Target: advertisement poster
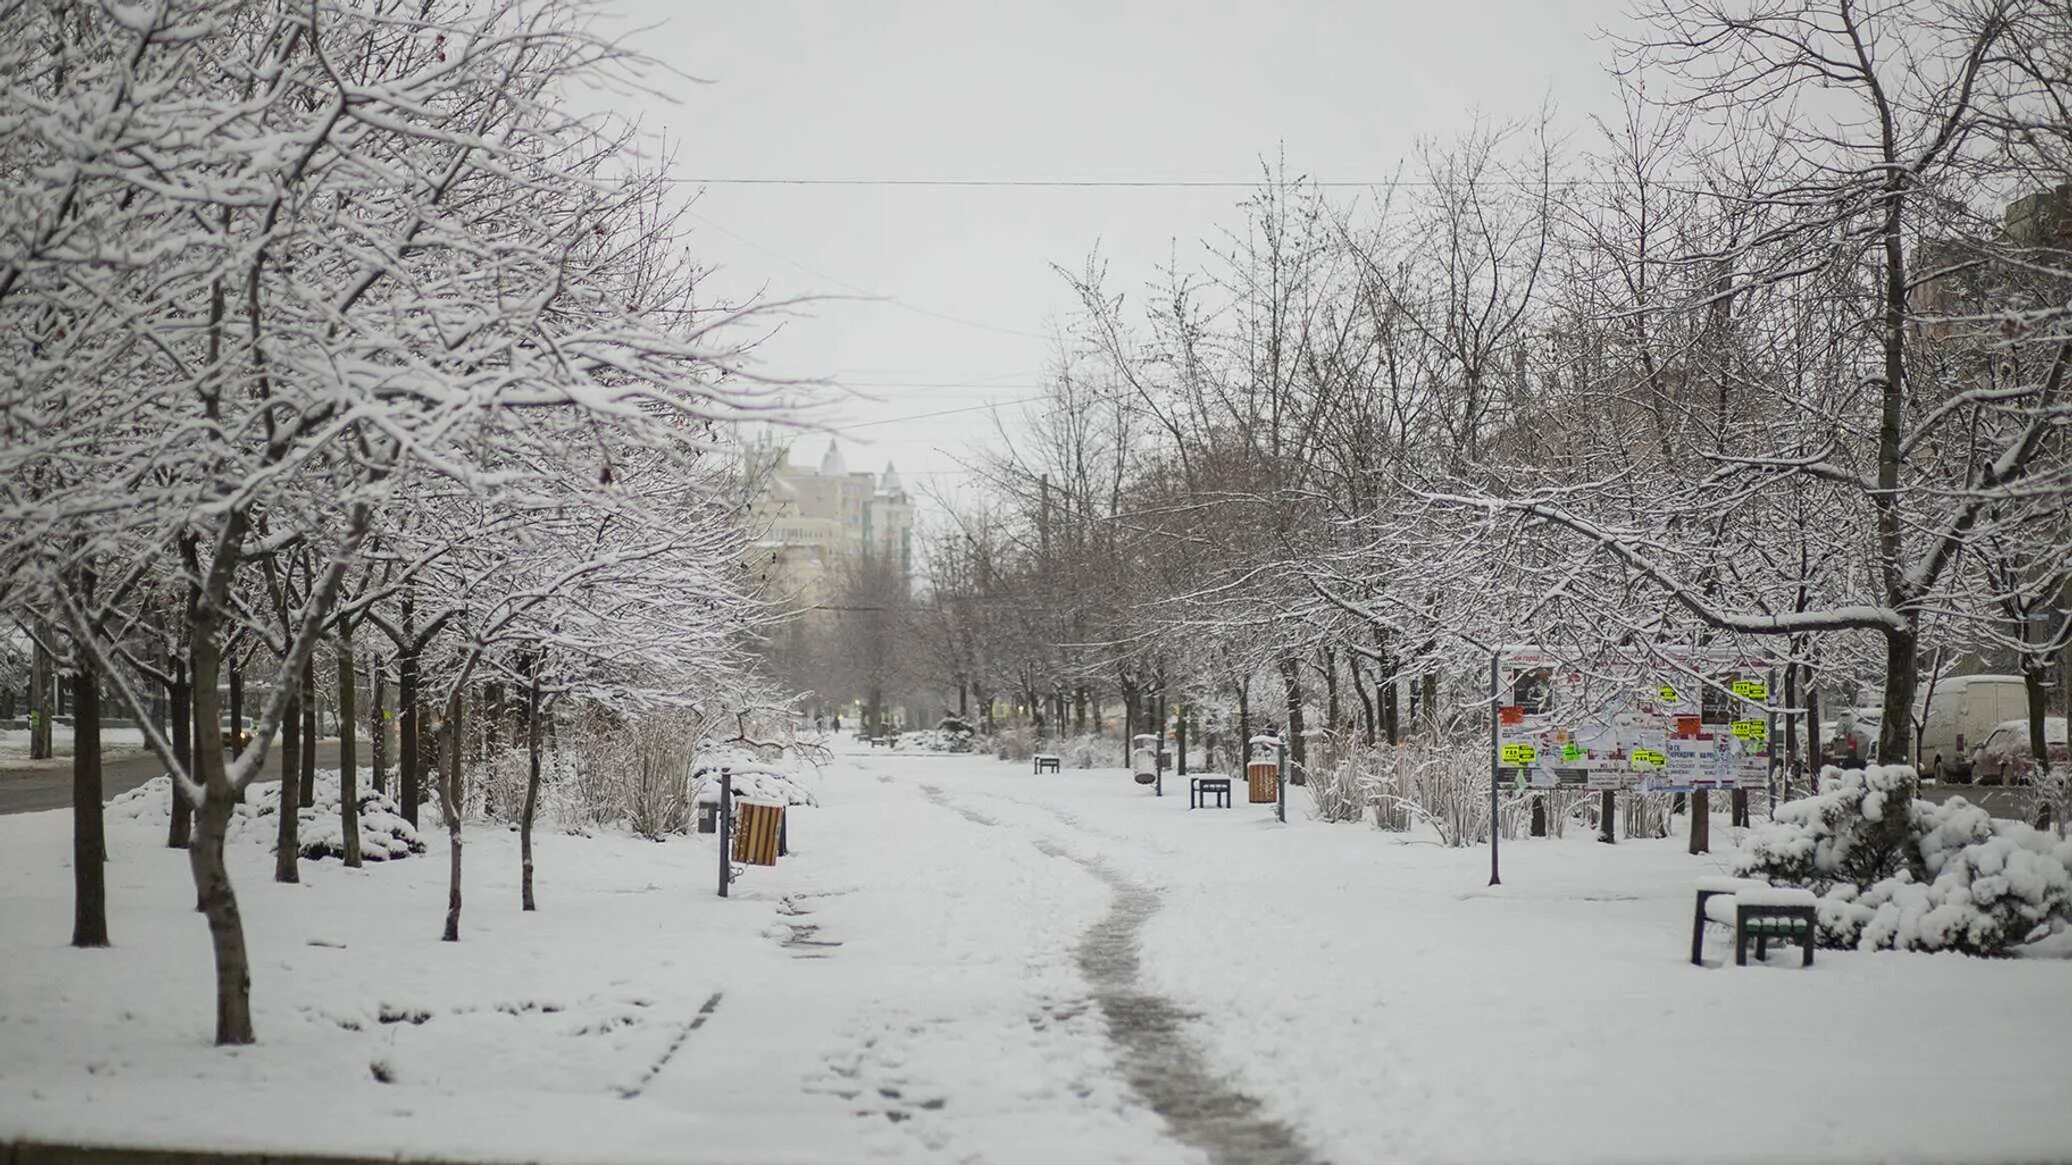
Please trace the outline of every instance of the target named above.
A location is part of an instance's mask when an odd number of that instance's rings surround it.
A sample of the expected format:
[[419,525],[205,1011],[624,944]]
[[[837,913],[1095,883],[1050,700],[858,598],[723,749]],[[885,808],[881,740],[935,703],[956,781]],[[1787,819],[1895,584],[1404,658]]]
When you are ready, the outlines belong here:
[[1686,792],[1702,788],[1764,788],[1769,768],[1768,661],[1752,657],[1691,655],[1666,661],[1645,655],[1604,656],[1587,660],[1564,659],[1538,648],[1510,648],[1497,654],[1498,703],[1494,761],[1506,780],[1537,788]]

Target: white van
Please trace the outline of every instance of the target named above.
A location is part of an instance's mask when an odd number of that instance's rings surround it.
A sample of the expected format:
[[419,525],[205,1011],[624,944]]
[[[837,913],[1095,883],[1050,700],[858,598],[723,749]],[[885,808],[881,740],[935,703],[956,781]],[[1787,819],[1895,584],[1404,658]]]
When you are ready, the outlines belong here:
[[1974,675],[1945,678],[1937,683],[1927,701],[1918,750],[1920,772],[1937,780],[1969,780],[1973,754],[1997,725],[2012,719],[2025,719],[2028,712],[2026,688],[2021,677],[2010,675]]

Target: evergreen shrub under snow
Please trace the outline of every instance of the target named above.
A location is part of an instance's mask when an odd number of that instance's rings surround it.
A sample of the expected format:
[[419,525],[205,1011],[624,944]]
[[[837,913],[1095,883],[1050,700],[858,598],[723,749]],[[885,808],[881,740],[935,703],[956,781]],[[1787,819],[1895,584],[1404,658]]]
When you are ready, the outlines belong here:
[[1909,766],[1824,770],[1819,793],[1777,806],[1772,821],[1749,832],[1736,858],[1736,873],[1809,889],[1819,894],[1819,933],[1823,945],[1864,949],[1945,950],[1992,956],[2072,923],[2072,841],[2018,822],[1998,820],[1960,797],[1938,804],[1914,798],[1918,778]]
[[[367,790],[363,777],[358,799],[362,859],[368,861],[399,859],[426,851],[416,829],[402,817],[397,804],[388,795]],[[304,858],[344,857],[338,774],[322,770],[315,775],[313,803],[299,807],[298,852]],[[227,839],[271,846],[276,842],[280,785],[276,782],[248,787],[244,801],[234,807]],[[162,828],[170,816],[172,785],[170,776],[160,776],[109,801],[109,814]]]

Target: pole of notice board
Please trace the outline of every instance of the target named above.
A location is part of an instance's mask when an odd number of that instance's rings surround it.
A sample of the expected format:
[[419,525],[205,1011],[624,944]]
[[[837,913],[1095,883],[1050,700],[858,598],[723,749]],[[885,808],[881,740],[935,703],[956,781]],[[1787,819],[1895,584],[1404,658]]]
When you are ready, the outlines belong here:
[[728,897],[731,872],[731,774],[729,768],[722,768],[719,781],[719,797],[717,831],[719,856],[718,879],[718,897]]
[[1491,748],[1490,815],[1489,831],[1491,866],[1489,886],[1500,885],[1499,864],[1499,795],[1498,788],[1501,777],[1498,722],[1500,717],[1501,653],[1492,653],[1490,678],[1490,730]]

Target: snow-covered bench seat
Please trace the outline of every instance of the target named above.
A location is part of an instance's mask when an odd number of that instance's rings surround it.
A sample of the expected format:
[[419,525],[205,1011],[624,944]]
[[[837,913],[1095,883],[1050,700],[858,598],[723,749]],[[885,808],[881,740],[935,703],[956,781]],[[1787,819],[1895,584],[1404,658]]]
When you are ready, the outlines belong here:
[[1046,772],[1055,773],[1060,772],[1061,762],[1061,756],[1050,754],[1034,754],[1034,774],[1041,774]]
[[1697,880],[1690,962],[1702,966],[1703,927],[1709,922],[1729,927],[1733,931],[1737,965],[1746,965],[1748,942],[1755,939],[1757,960],[1765,959],[1769,940],[1796,941],[1803,951],[1802,966],[1811,966],[1817,927],[1817,897],[1809,890],[1773,886],[1756,879],[1708,877]]

